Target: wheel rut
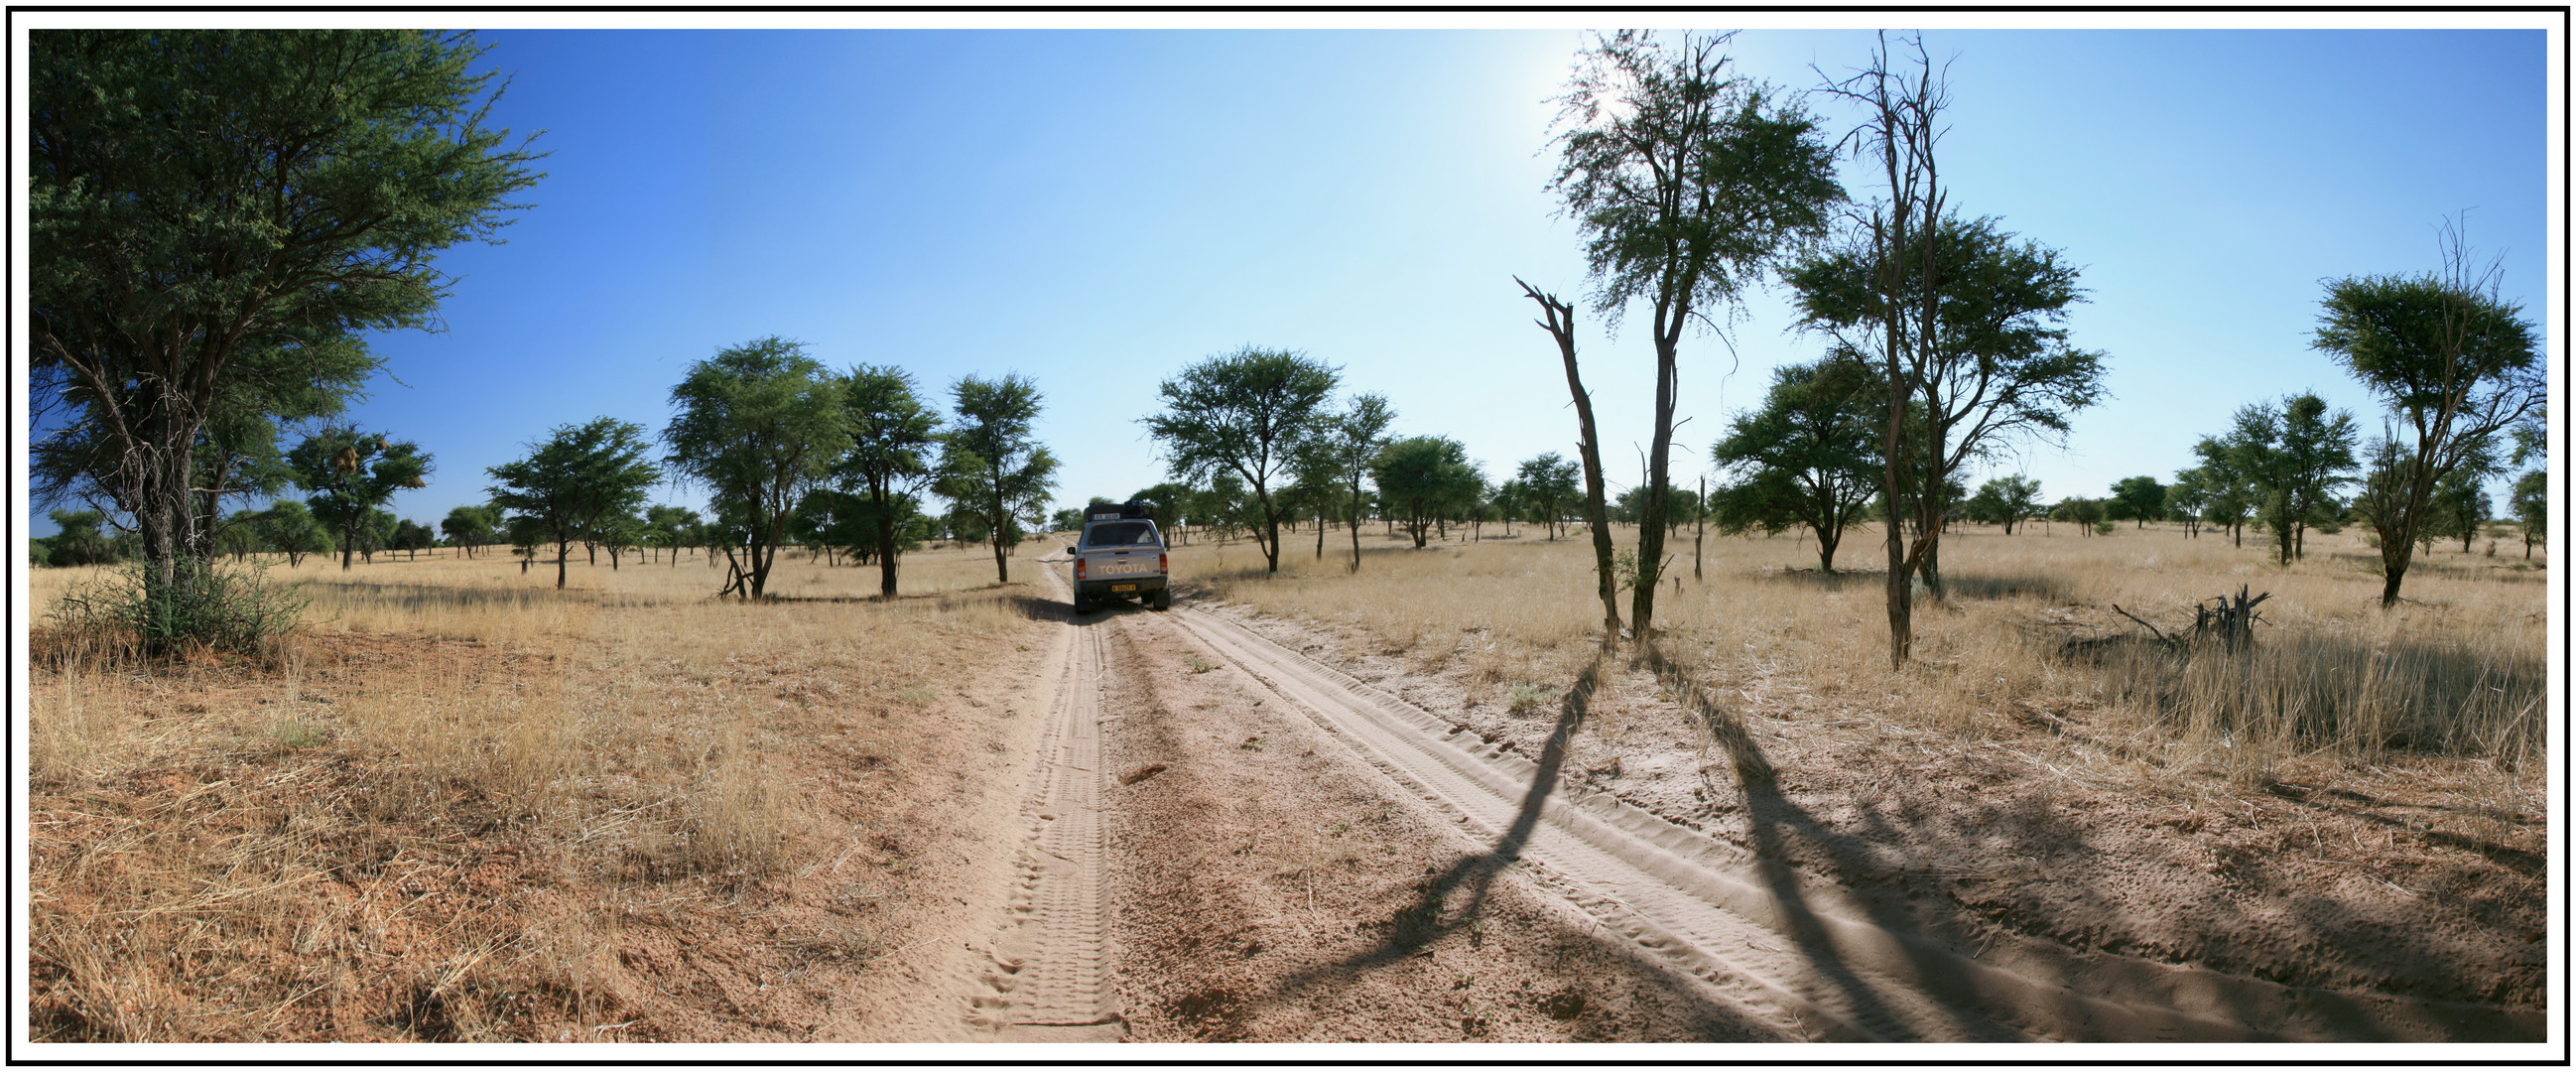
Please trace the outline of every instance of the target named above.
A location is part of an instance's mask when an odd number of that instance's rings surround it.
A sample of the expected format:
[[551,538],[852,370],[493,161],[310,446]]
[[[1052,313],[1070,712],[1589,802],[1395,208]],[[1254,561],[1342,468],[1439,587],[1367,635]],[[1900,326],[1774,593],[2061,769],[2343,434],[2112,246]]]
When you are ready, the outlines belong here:
[[[1801,1038],[1858,1041],[2355,1041],[2490,1038],[2532,1029],[2498,1008],[2307,988],[2106,954],[2080,953],[2010,934],[1972,951],[1925,936],[1855,893],[1558,779],[1559,746],[1534,761],[1502,750],[1420,708],[1275,643],[1226,616],[1183,608],[1170,620],[1240,668],[1540,888],[1562,898],[1649,954],[1655,963]],[[1569,709],[1558,734],[1572,733],[1581,711]]]
[[[1099,633],[1067,623],[1057,636],[1057,678],[1036,763],[1026,783],[1019,817],[1025,834],[978,984],[968,1001],[966,1024],[975,1035],[999,1041],[1083,1042],[1120,1040],[1126,1035],[1113,973],[1101,803],[1099,700],[1101,657]],[[1056,588],[1066,587],[1054,570],[1040,564]]]

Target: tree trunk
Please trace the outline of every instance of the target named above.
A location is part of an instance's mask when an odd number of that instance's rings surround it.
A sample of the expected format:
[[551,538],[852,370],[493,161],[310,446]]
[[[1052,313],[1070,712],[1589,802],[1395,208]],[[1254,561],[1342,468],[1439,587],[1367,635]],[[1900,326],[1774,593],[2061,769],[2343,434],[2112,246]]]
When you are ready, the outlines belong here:
[[1572,306],[1521,283],[1526,295],[1543,306],[1546,318],[1538,323],[1550,333],[1559,348],[1580,430],[1578,449],[1585,477],[1584,509],[1595,551],[1597,594],[1603,609],[1603,650],[1616,648],[1621,627],[1616,598],[1615,558],[1608,520],[1604,473],[1599,450],[1597,430],[1588,393],[1580,381]]
[[1910,579],[1906,573],[1907,557],[1900,492],[1902,459],[1899,447],[1902,441],[1904,412],[1912,391],[1904,384],[1899,370],[1897,317],[1890,315],[1888,351],[1889,417],[1883,440],[1885,463],[1884,485],[1887,500],[1885,546],[1888,562],[1886,603],[1890,630],[1890,655],[1892,668],[1901,669],[1910,654]]
[[749,577],[748,598],[757,600],[765,596],[765,583],[776,558],[776,545],[762,533],[755,529],[750,535],[747,553],[751,572]]
[[1918,491],[1915,545],[1909,552],[1909,574],[1921,578],[1931,599],[1937,603],[1945,598],[1946,593],[1939,570],[1938,557],[1939,542],[1947,521],[1948,505],[1946,501],[1945,474],[1940,471],[1938,461],[1946,451],[1946,436],[1936,422],[1927,422],[1934,434],[1934,441],[1928,445],[1922,485]]
[[569,537],[560,537],[558,544],[558,568],[557,587],[559,591],[566,587],[566,572],[568,559]]
[[1697,518],[1694,543],[1694,553],[1693,576],[1694,581],[1702,581],[1702,551],[1704,543],[1706,506],[1705,476],[1698,481],[1698,493],[1696,514]]
[[1656,347],[1657,377],[1646,491],[1641,504],[1630,624],[1636,644],[1641,648],[1650,641],[1657,589],[1661,578],[1662,555],[1669,518],[1669,489],[1667,485],[1673,418],[1677,397],[1677,350],[1682,324],[1688,313],[1686,300],[1677,300],[1671,307],[1658,310]]
[[1280,520],[1266,493],[1262,491],[1259,496],[1263,510],[1267,532],[1267,542],[1257,541],[1266,559],[1268,574],[1276,576],[1281,548]]
[[1361,539],[1359,533],[1359,527],[1363,506],[1358,475],[1354,474],[1351,484],[1352,503],[1349,530],[1353,555],[1349,571],[1355,574],[1359,569],[1361,561]]
[[877,552],[880,568],[880,597],[889,600],[895,599],[898,589],[898,570],[894,522],[886,494],[876,494]]

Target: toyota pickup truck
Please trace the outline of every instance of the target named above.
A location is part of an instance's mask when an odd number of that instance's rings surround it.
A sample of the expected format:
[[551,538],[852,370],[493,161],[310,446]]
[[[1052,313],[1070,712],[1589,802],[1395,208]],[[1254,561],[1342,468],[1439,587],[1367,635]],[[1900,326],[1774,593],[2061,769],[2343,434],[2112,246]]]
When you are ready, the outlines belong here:
[[1077,543],[1066,548],[1073,561],[1074,613],[1089,613],[1104,599],[1134,599],[1156,610],[1169,610],[1168,551],[1149,508],[1132,503],[1090,507]]

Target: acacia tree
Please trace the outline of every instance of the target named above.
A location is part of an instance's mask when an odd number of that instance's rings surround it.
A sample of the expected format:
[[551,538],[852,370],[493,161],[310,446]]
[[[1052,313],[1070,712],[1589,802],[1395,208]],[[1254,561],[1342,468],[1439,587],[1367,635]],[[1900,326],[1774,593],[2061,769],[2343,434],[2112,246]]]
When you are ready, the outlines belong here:
[[2313,346],[2330,354],[2385,402],[2393,425],[2387,437],[2394,466],[2383,509],[2372,519],[2380,531],[2383,582],[2382,608],[2395,605],[2437,482],[2478,457],[2493,457],[2496,437],[2546,411],[2547,371],[2536,355],[2534,328],[2520,316],[2521,306],[2502,299],[2500,262],[2474,265],[2457,224],[2445,224],[2441,270],[2427,275],[2351,277],[2329,283]]
[[2241,548],[2243,527],[2258,502],[2253,480],[2240,462],[2243,452],[2235,432],[2226,436],[2203,436],[2193,447],[2194,454],[2202,461],[2194,470],[2206,495],[2204,517],[2211,523],[2228,529],[2234,546]]
[[569,545],[586,535],[610,542],[613,563],[622,544],[636,535],[619,522],[632,516],[662,477],[650,459],[643,426],[603,416],[586,424],[557,426],[545,441],[531,444],[527,457],[486,469],[496,483],[487,489],[495,508],[513,512],[558,546],[557,589],[565,587]]
[[1718,491],[1720,531],[1734,535],[1757,525],[1773,533],[1802,523],[1818,538],[1821,572],[1832,573],[1835,550],[1848,524],[1864,515],[1875,491],[1880,464],[1874,444],[1877,425],[1876,382],[1858,362],[1830,361],[1777,368],[1762,409],[1738,415],[1711,449],[1710,460],[1735,474]]
[[2549,487],[2548,475],[2545,469],[2536,469],[2521,476],[2514,484],[2508,506],[2521,529],[2527,560],[2531,557],[2531,550],[2535,541],[2546,544],[2548,515],[2547,502]]
[[489,507],[476,505],[466,505],[453,508],[439,526],[452,545],[460,548],[463,555],[470,558],[476,549],[492,542],[497,536],[498,517]]
[[1230,540],[1238,530],[1249,527],[1252,508],[1241,478],[1230,471],[1220,470],[1214,473],[1205,488],[1192,488],[1188,501],[1188,515],[1193,525],[1203,526],[1213,531],[1220,547]]
[[517,206],[508,199],[535,183],[534,152],[486,125],[493,75],[469,70],[483,51],[468,33],[389,30],[154,30],[51,30],[33,35],[29,73],[30,387],[41,415],[76,428],[99,464],[86,468],[136,525],[150,569],[145,597],[174,583],[212,550],[191,490],[227,488],[203,482],[198,450],[218,409],[235,402],[254,409],[304,390],[344,393],[353,387],[351,356],[372,371],[376,362],[343,342],[354,333],[427,326],[448,281],[431,258],[460,240],[491,239]]
[[1328,470],[1339,491],[1347,496],[1349,530],[1352,547],[1351,571],[1356,573],[1360,564],[1359,523],[1365,512],[1366,501],[1363,489],[1376,459],[1389,441],[1387,431],[1397,413],[1382,394],[1364,393],[1351,398],[1345,408],[1323,423],[1311,449],[1320,467]]
[[1521,462],[1516,470],[1521,503],[1546,525],[1550,541],[1558,538],[1566,505],[1580,494],[1581,488],[1577,482],[1579,471],[1578,464],[1551,451]]
[[2545,543],[2547,531],[2547,497],[2548,493],[2547,442],[2544,410],[2513,428],[2512,433],[2514,447],[2511,454],[2511,465],[2518,467],[2538,458],[2543,465],[2521,475],[2511,488],[2507,507],[2521,528],[2527,561],[2535,539]]
[[1427,544],[1431,529],[1462,506],[1471,503],[1482,489],[1482,478],[1468,460],[1462,443],[1446,437],[1418,436],[1392,442],[1380,453],[1371,471],[1390,512],[1402,525],[1418,550]]
[[2187,537],[2197,537],[2202,514],[2208,508],[2209,494],[2201,470],[2195,468],[2176,471],[2173,483],[2167,486],[2165,501],[2168,519],[2183,523]]
[[838,383],[796,343],[774,336],[720,350],[712,357],[694,364],[670,397],[677,412],[663,432],[668,470],[682,480],[708,488],[717,524],[728,532],[725,549],[731,567],[723,593],[760,600],[795,505],[805,492],[823,484],[849,444]]
[[73,566],[114,563],[117,556],[114,542],[99,530],[107,519],[102,511],[51,511],[49,517],[58,527],[57,535],[51,539],[45,564],[57,566]]
[[2084,497],[2071,497],[2060,502],[2050,513],[2057,518],[2077,523],[2086,537],[2095,535],[2097,528],[2104,523],[2107,511],[2106,506],[2101,500]]
[[[1187,545],[1192,522],[1191,513],[1196,493],[1187,483],[1167,481],[1137,491],[1129,496],[1129,501],[1136,502],[1153,510],[1168,542],[1176,527],[1182,544]],[[1080,528],[1080,512],[1076,511],[1075,531]]]
[[296,485],[309,493],[306,502],[315,517],[334,532],[340,544],[342,569],[351,569],[354,554],[375,549],[365,539],[377,513],[398,491],[423,488],[433,460],[410,441],[392,441],[380,433],[363,433],[352,427],[326,427],[308,436],[286,457]]
[[299,567],[302,558],[309,554],[328,554],[333,548],[333,540],[329,529],[313,516],[304,503],[290,499],[280,499],[254,517],[251,523],[254,531],[269,549],[286,554],[290,569]]
[[435,546],[435,533],[429,526],[406,519],[399,519],[387,547],[392,549],[404,551],[408,560],[416,560],[418,550]]
[[2240,408],[2230,440],[2235,466],[2248,479],[2259,516],[2273,532],[2278,560],[2283,566],[2303,556],[2303,532],[2320,510],[2329,506],[2334,489],[2352,480],[2348,474],[2358,465],[2354,452],[2358,437],[2357,425],[2349,412],[2329,412],[2327,403],[2313,393],[2285,398],[2278,408],[2264,402]]
[[646,538],[651,546],[667,549],[671,552],[671,564],[675,569],[679,561],[681,548],[696,546],[701,537],[703,523],[695,511],[668,505],[649,506],[645,512]]
[[2435,504],[2430,523],[2419,540],[2428,547],[2431,537],[2457,538],[2462,541],[2462,554],[2470,553],[2475,537],[2493,512],[2494,503],[2484,486],[2488,472],[2463,469],[2452,472],[2435,486],[2431,501]]
[[1575,318],[1572,306],[1515,278],[1525,295],[1542,307],[1543,317],[1535,322],[1550,334],[1560,353],[1578,423],[1578,449],[1584,480],[1583,504],[1595,554],[1596,593],[1603,607],[1603,651],[1615,648],[1622,630],[1616,599],[1619,582],[1609,525],[1606,483],[1590,396],[1580,377],[1575,335]]
[[1735,74],[1723,49],[1733,35],[1689,35],[1668,49],[1644,31],[1623,30],[1584,51],[1562,101],[1559,168],[1551,184],[1582,233],[1597,306],[1615,323],[1628,302],[1644,297],[1651,308],[1656,377],[1652,432],[1631,613],[1633,631],[1641,644],[1650,637],[1669,508],[1670,453],[1678,391],[1678,345],[1689,324],[1717,325],[1716,311],[1732,313],[1743,288],[1762,279],[1771,260],[1789,244],[1822,234],[1828,208],[1843,198],[1832,169],[1832,153],[1796,101],[1777,101],[1771,88]]
[[1283,510],[1289,518],[1312,518],[1315,531],[1314,559],[1319,562],[1325,557],[1329,521],[1348,507],[1340,486],[1339,469],[1331,438],[1342,414],[1328,411],[1315,418],[1308,435],[1301,437],[1293,446],[1289,474],[1291,481],[1279,495]]
[[915,495],[934,477],[931,450],[938,441],[939,414],[921,399],[912,376],[896,366],[860,366],[853,369],[843,381],[844,407],[851,446],[834,470],[845,490],[865,496],[870,504],[871,536],[880,571],[880,598],[893,599],[898,591],[899,533],[908,517]]
[[2023,474],[1988,479],[1966,503],[1972,520],[2002,524],[2006,535],[2011,535],[2018,523],[2038,515],[2038,506],[2041,484]]
[[2144,521],[2162,518],[2169,489],[2148,474],[2118,480],[2113,484],[2108,508],[2111,520],[2132,520],[2142,530]]
[[1280,506],[1273,491],[1292,470],[1299,444],[1320,432],[1321,411],[1337,381],[1336,369],[1303,354],[1244,347],[1232,353],[1209,357],[1161,384],[1162,411],[1140,421],[1162,447],[1172,477],[1200,481],[1221,470],[1235,473],[1248,487],[1260,522],[1254,534],[1272,575],[1278,571]]
[[[1950,486],[1970,462],[2017,438],[2059,443],[2069,428],[2069,414],[2102,398],[2103,356],[2067,345],[2066,309],[2083,298],[2076,269],[2057,251],[2001,231],[1991,219],[1966,220],[1950,215],[1920,238],[1940,251],[1929,332],[1919,316],[1905,345],[1914,399],[1897,440],[1896,501],[1918,536],[1900,564],[1920,575],[1933,599],[1944,595],[1937,554],[1943,521],[1951,512]],[[1803,326],[1830,334],[1839,357],[1863,360],[1882,335],[1876,318],[1920,303],[1911,292],[1921,285],[1921,272],[1908,272],[1896,281],[1898,300],[1891,306],[1879,289],[1888,271],[1873,262],[1875,239],[1856,238],[1802,263],[1788,274],[1798,293]]]
[[968,375],[953,386],[956,422],[941,438],[942,454],[934,490],[954,504],[953,514],[965,514],[993,550],[999,581],[1008,582],[1008,555],[1024,534],[1019,518],[1042,512],[1053,489],[1057,459],[1034,439],[1033,424],[1044,405],[1033,381],[1014,372],[994,382]]

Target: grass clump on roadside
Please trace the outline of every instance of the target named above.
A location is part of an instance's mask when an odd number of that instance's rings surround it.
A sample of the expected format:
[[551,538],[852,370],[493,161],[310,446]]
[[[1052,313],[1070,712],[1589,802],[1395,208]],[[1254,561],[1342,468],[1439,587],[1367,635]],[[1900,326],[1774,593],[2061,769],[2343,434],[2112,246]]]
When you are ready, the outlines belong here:
[[201,651],[258,659],[273,659],[309,603],[298,585],[271,582],[265,563],[231,565],[180,558],[169,583],[158,583],[151,562],[126,563],[56,596],[47,615],[47,637],[33,654],[43,657],[69,650],[133,657],[161,658]]

